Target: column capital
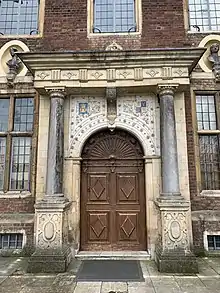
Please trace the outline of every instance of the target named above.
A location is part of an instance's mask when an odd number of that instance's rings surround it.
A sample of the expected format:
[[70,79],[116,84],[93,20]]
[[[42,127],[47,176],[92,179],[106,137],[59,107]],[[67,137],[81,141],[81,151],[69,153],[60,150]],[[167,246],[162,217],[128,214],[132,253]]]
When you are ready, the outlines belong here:
[[45,87],[46,92],[49,94],[50,98],[60,98],[64,99],[66,95],[66,92],[65,87],[54,87],[48,88],[50,87]]
[[176,91],[179,85],[177,84],[158,84],[157,89],[157,91],[160,97],[164,96],[165,95],[170,95],[174,96],[174,94]]

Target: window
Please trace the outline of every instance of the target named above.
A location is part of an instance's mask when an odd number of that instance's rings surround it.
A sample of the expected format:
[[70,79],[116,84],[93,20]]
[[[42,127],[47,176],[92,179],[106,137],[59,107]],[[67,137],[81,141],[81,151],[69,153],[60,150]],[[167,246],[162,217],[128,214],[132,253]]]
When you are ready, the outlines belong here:
[[30,173],[31,151],[31,145],[33,130],[34,99],[32,98],[21,97],[17,98],[12,96],[8,98],[1,98],[0,101],[0,189],[6,192],[9,190],[30,190]]
[[200,31],[220,31],[220,0],[189,0],[189,16],[190,28],[191,30]]
[[196,102],[197,124],[197,128],[199,140],[200,165],[201,175],[201,184],[202,190],[220,190],[220,146],[219,142],[220,134],[218,119],[218,106],[217,108],[218,95],[208,94],[203,94],[201,95],[196,95]]
[[209,235],[207,236],[208,242],[208,249],[211,250],[220,250],[220,236],[216,235]]
[[135,32],[137,29],[136,25],[135,6],[135,0],[94,0],[93,16],[94,20],[93,27],[93,33],[108,33]]
[[39,8],[39,0],[0,0],[0,35],[32,35],[38,33],[38,24],[39,14],[38,16]]
[[20,249],[22,248],[23,238],[23,234],[17,233],[19,234],[13,233],[11,234],[0,234],[0,249]]

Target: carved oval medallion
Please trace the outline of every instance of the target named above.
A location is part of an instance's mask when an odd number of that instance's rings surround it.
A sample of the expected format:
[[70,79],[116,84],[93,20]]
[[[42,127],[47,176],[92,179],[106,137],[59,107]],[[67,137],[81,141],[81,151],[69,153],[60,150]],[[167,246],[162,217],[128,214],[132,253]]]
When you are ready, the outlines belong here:
[[171,226],[170,224],[170,229],[171,235],[174,239],[178,239],[181,235],[181,228],[179,223],[177,222],[179,221],[172,221]]
[[51,240],[53,238],[55,229],[54,224],[52,222],[48,222],[48,224],[47,222],[44,228],[44,235],[47,240]]

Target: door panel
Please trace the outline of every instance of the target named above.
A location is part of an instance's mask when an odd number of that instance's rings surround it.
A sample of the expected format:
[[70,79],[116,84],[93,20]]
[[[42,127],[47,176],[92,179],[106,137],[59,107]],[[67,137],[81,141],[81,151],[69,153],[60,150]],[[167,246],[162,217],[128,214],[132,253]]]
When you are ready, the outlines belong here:
[[88,174],[89,178],[88,186],[88,198],[90,202],[94,202],[107,201],[109,200],[108,195],[108,183],[109,177],[108,179],[108,174]]
[[138,202],[138,192],[137,179],[137,175],[135,174],[121,174],[117,173],[117,193],[116,191],[117,197],[117,201],[118,203],[133,202]]
[[88,223],[89,235],[88,242],[107,241],[109,242],[109,214],[108,212],[104,213],[90,212],[88,212]]
[[123,213],[119,212],[117,216],[118,221],[117,222],[117,231],[119,232],[118,235],[118,241],[134,241],[138,243],[138,233],[137,229],[138,223],[138,214],[136,213]]

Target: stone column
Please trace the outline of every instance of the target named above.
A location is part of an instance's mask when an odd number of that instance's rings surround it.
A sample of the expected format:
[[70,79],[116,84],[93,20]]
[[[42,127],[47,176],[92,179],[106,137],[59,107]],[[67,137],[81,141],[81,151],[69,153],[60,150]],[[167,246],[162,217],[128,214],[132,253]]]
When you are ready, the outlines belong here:
[[48,149],[47,164],[47,168],[46,191],[46,195],[51,196],[63,196],[63,192],[62,188],[63,184],[63,167],[64,145],[64,113],[63,109],[64,105],[65,92],[62,90],[50,90],[49,94],[50,96],[50,107],[49,130]]
[[187,214],[190,209],[190,203],[181,196],[179,184],[178,155],[176,136],[176,128],[174,104],[174,94],[177,87],[176,85],[170,86],[163,86],[158,86],[158,90],[160,99],[161,149],[161,163],[162,191],[159,197],[155,202],[159,210],[160,227],[159,238],[156,247],[155,259],[158,266],[159,271],[163,272],[180,273],[193,273],[198,272],[198,267],[195,256],[191,252],[190,234]]
[[174,195],[180,195],[179,182],[178,159],[177,152],[176,129],[175,123],[174,102],[174,92],[177,86],[159,86],[160,110],[160,124],[161,134],[160,132],[161,138],[161,156],[162,188],[162,195],[167,196]]
[[50,112],[48,132],[48,146],[47,163],[46,186],[46,193],[43,199],[35,203],[35,233],[36,237],[35,241],[36,245],[36,249],[29,261],[28,272],[34,273],[39,272],[57,273],[65,271],[71,259],[71,250],[68,243],[68,230],[69,226],[68,221],[68,211],[70,207],[70,202],[65,197],[63,193],[63,182],[64,130],[64,108],[63,110],[65,94],[64,89],[53,89],[48,91],[50,100]]

